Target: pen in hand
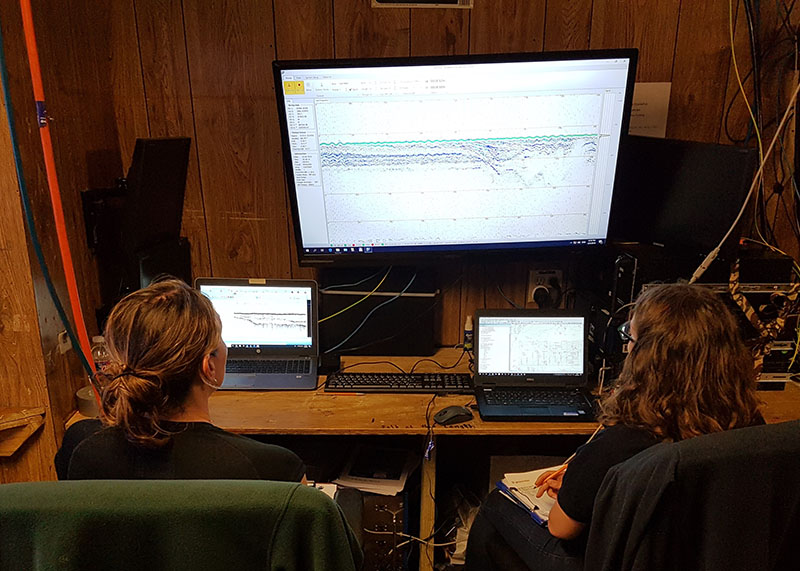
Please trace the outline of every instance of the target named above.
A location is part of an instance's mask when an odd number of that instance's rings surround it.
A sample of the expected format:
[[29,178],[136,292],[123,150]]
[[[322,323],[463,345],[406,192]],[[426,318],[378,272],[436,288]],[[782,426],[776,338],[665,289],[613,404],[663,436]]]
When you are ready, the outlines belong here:
[[[561,475],[565,472],[570,461],[575,457],[577,452],[575,452],[565,460],[560,467],[546,477],[535,487],[541,487],[549,481]],[[592,434],[587,441],[587,444],[593,440],[594,438],[603,427],[603,425],[599,425]],[[541,496],[541,494],[537,494],[537,498]]]
[[565,462],[555,470],[545,475],[540,476],[541,479],[534,484],[537,489],[535,497],[539,498],[543,496],[546,491],[551,498],[556,499],[559,489],[560,491],[561,484],[560,480],[567,467],[567,462]]

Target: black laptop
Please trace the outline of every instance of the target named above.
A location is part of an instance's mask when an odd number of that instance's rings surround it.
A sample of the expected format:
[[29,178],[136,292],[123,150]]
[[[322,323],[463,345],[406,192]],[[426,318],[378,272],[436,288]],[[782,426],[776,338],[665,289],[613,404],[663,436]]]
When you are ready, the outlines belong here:
[[592,399],[587,390],[587,342],[588,324],[585,316],[570,310],[487,310],[476,311],[475,334],[475,368],[474,383],[480,416],[484,420],[511,421],[527,420],[536,421],[594,421]]
[[318,334],[317,309],[317,283],[310,280],[277,280],[255,279],[198,278],[194,285],[210,299],[222,322],[222,336],[228,348],[228,360],[222,389],[253,390],[277,390],[314,389],[317,385]]

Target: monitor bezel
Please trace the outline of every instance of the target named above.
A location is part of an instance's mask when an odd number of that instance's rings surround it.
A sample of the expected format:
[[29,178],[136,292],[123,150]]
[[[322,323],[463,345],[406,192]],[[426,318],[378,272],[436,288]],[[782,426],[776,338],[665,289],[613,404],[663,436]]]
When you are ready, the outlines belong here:
[[[608,228],[604,240],[579,245],[559,243],[537,242],[508,245],[463,244],[439,248],[426,246],[416,250],[390,251],[378,251],[368,254],[331,253],[307,253],[304,249],[292,160],[281,75],[282,71],[309,69],[333,69],[371,67],[458,65],[489,63],[538,62],[626,58],[630,60],[627,76],[620,132],[620,141],[628,132],[638,57],[638,50],[634,48],[613,49],[466,55],[381,58],[282,60],[273,61],[273,70],[285,180],[291,210],[294,241],[299,265],[306,267],[379,265],[389,263],[439,264],[444,259],[457,260],[499,254],[513,254],[527,252],[582,250],[604,246],[608,238]],[[614,164],[614,177],[616,178],[618,165],[618,159]]]

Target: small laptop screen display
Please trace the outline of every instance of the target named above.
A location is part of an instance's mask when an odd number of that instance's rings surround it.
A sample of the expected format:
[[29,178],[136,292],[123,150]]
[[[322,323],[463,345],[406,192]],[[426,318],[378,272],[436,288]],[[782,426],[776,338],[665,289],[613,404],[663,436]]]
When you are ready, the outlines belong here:
[[584,374],[585,325],[583,317],[571,316],[481,316],[478,325],[478,375],[519,375],[542,374],[568,376],[580,376]]
[[256,348],[265,346],[310,348],[313,342],[312,333],[312,287],[298,286],[218,285],[201,284],[200,291],[210,299],[222,322],[222,336],[228,348]]

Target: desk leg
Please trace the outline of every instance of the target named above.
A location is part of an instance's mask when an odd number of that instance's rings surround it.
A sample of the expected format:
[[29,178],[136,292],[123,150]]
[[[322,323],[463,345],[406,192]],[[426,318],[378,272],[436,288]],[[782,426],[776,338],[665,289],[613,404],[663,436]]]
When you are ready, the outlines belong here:
[[420,545],[420,558],[419,567],[420,571],[433,571],[434,549],[433,544],[435,539],[433,535],[435,523],[435,515],[436,463],[436,445],[431,449],[428,460],[423,457],[421,471],[420,524],[420,538],[429,538],[430,545]]

